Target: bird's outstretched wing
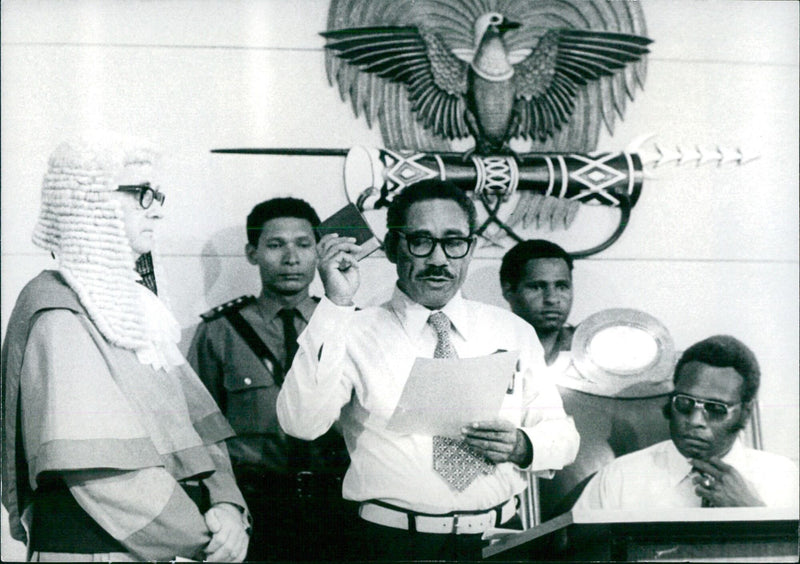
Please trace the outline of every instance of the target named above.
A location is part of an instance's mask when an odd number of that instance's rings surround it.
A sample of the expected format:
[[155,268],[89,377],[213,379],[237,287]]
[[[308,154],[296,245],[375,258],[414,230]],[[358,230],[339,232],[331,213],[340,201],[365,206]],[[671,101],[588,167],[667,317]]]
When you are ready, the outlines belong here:
[[328,41],[325,47],[363,73],[374,74],[389,81],[403,84],[408,92],[408,99],[417,121],[434,134],[449,139],[463,138],[469,135],[464,116],[465,103],[464,96],[467,91],[467,65],[453,55],[444,43],[436,34],[413,27],[385,26],[335,30],[321,33]]
[[650,51],[646,48],[652,41],[645,37],[629,34],[573,29],[548,30],[528,57],[516,66],[513,79],[517,101],[515,105],[515,127],[511,136],[531,137],[544,141],[558,132],[570,119],[575,109],[577,95],[580,89],[589,83],[613,75],[628,64],[639,60]]
[[[356,116],[364,115],[368,125],[379,124],[385,146],[389,148],[425,151],[456,151],[450,139],[435,134],[418,121],[414,113],[408,90],[404,84],[385,79],[376,74],[364,72],[338,56],[335,51],[326,49],[326,69],[329,82],[337,86],[343,100],[349,100]],[[328,30],[386,26],[413,27],[435,33],[450,49],[473,50],[474,22],[485,11],[484,0],[343,0],[331,0],[327,25]],[[464,146],[466,142],[462,141],[454,144]]]
[[[467,52],[474,49],[474,23],[479,16],[490,11],[500,12],[509,19],[521,23],[522,27],[507,33],[504,38],[514,62],[522,61],[549,31],[563,28],[603,31],[646,36],[647,32],[641,2],[613,0],[443,0],[331,0],[328,16],[327,30],[367,27],[410,26],[434,33],[451,49]],[[364,115],[369,126],[379,123],[386,147],[415,149],[424,151],[455,150],[447,138],[435,135],[415,119],[406,86],[384,79],[376,74],[361,72],[359,68],[336,56],[334,51],[326,50],[326,68],[330,82],[337,86],[343,99],[349,100],[356,116]],[[626,103],[644,83],[646,72],[646,57],[636,62],[630,63],[610,76],[591,81],[577,89],[574,109],[568,122],[544,141],[534,138],[528,144],[529,151],[547,151],[588,152],[596,149],[600,131],[603,124],[612,134],[616,118],[624,115]]]

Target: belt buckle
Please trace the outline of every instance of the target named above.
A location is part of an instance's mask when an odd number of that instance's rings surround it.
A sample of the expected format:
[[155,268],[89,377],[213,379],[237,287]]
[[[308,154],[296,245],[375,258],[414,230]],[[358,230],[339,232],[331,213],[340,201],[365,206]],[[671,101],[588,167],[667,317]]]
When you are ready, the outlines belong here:
[[453,528],[452,533],[455,534],[459,534],[459,528],[462,515],[456,512],[453,516],[453,521],[452,526]]
[[[491,510],[487,512],[479,514],[463,514],[455,513],[453,516],[453,534],[479,534],[485,532],[495,522],[496,516],[495,510]],[[462,530],[465,526],[468,529]]]
[[478,516],[471,514],[464,514],[456,513],[453,515],[452,534],[473,534],[483,531],[466,530],[468,529],[460,530],[465,527],[471,527],[471,522]]

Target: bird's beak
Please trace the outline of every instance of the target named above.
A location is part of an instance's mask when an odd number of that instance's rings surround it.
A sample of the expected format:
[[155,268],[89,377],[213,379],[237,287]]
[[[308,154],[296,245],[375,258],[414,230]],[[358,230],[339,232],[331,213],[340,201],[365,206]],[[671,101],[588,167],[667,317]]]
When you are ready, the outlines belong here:
[[511,30],[520,28],[522,25],[521,23],[513,21],[506,19],[504,19],[502,23],[496,27],[502,33],[506,32]]

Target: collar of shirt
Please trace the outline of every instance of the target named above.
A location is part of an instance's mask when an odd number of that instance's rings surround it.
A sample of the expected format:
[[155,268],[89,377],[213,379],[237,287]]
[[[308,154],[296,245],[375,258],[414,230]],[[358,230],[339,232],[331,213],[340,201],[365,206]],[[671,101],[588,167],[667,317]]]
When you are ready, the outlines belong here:
[[408,335],[415,338],[422,334],[428,326],[428,319],[433,312],[441,311],[448,316],[457,334],[465,340],[470,341],[472,327],[468,310],[460,291],[442,308],[438,310],[431,310],[415,302],[398,287],[395,287],[390,303],[393,310],[396,314],[403,328]]
[[[286,306],[277,300],[268,298],[262,291],[257,300],[259,309],[264,320],[268,322],[274,320],[277,316],[278,312]],[[304,321],[308,323],[317,305],[315,300],[310,295],[293,307],[295,307]]]
[[575,330],[575,327],[568,325],[563,325],[559,331],[557,337],[555,350],[559,352],[571,351],[573,338]]
[[[673,441],[669,440],[666,449],[666,458],[667,468],[671,485],[676,485],[689,475],[693,469],[689,461],[676,448]],[[745,451],[738,437],[727,454],[721,458],[723,462],[735,467],[741,467],[744,461]]]

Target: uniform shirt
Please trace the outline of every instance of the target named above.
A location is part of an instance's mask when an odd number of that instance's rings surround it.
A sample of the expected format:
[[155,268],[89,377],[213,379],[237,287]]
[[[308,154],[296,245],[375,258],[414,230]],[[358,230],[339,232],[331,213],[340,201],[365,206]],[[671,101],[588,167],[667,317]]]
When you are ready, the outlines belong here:
[[[285,365],[285,349],[282,320],[277,314],[284,306],[262,294],[256,301],[239,309],[240,313],[282,365],[277,368],[257,356],[223,314],[200,323],[188,353],[189,360],[233,427],[237,436],[228,441],[232,462],[257,465],[273,472],[287,472],[288,456],[287,438],[278,424],[275,408],[279,387],[273,375]],[[307,297],[295,307],[300,315],[295,315],[295,327],[300,335],[318,304],[312,297]]]
[[[338,417],[352,461],[343,483],[344,498],[357,501],[377,499],[419,512],[442,513],[458,510],[482,510],[498,505],[524,490],[526,481],[513,463],[501,463],[492,474],[478,476],[463,492],[454,491],[432,467],[432,436],[391,432],[385,427],[397,404],[416,357],[432,358],[438,337],[427,322],[431,312],[396,289],[389,303],[355,312],[353,307],[338,307],[324,297],[299,341],[300,348],[278,399],[278,416],[282,426],[289,434],[308,439],[322,434]],[[513,392],[505,395],[500,416],[523,428],[533,447],[533,461],[528,470],[547,474],[573,461],[580,441],[571,418],[566,415],[556,387],[540,375],[544,368],[543,351],[532,328],[520,318],[500,308],[463,299],[458,293],[442,310],[453,323],[452,341],[460,358],[477,357],[503,350],[520,351],[519,370],[514,376]]]
[[[686,458],[682,456],[670,439],[618,458],[599,471],[589,483],[574,507],[575,510],[617,509],[621,510],[642,509],[701,507],[702,499],[693,492],[695,487],[692,481],[692,467]],[[764,503],[769,507],[798,507],[798,470],[792,461],[784,457],[763,451],[747,448],[738,439],[721,461],[734,467],[747,480],[751,482]]]

